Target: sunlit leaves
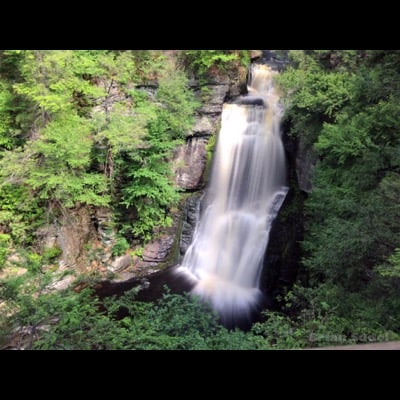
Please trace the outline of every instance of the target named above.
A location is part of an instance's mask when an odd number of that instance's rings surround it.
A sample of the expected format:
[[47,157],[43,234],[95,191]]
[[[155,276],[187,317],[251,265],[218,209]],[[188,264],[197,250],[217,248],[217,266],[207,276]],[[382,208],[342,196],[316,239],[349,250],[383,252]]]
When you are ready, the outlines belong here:
[[[192,125],[194,111],[198,105],[188,84],[185,74],[177,68],[173,61],[160,51],[66,50],[10,50],[1,52],[2,67],[0,71],[0,149],[3,149],[0,172],[2,179],[0,186],[10,184],[23,185],[45,204],[54,204],[69,208],[81,204],[108,206],[112,197],[115,207],[123,206],[133,210],[134,220],[129,220],[133,234],[138,238],[149,238],[155,227],[170,224],[169,207],[176,203],[178,196],[173,186],[169,161],[173,150]],[[153,92],[137,88],[135,84],[152,81]]]
[[296,66],[287,70],[279,79],[288,101],[287,113],[292,123],[292,132],[314,145],[319,157],[313,176],[313,189],[304,206],[307,214],[305,239],[303,243],[304,263],[317,277],[331,280],[351,290],[357,290],[374,276],[372,272],[383,264],[399,245],[400,211],[398,205],[398,172],[400,168],[399,136],[400,100],[400,78],[398,67],[400,59],[397,52],[385,51],[374,52],[325,50],[304,52],[298,51],[291,53]]
[[240,53],[228,50],[184,50],[183,53],[189,66],[201,74],[207,73],[210,69],[214,66],[218,68],[225,69],[230,66],[228,65],[235,61],[239,61],[240,57]]
[[116,104],[110,113],[109,118],[109,122],[106,121],[106,115],[98,113],[93,116],[93,122],[97,133],[95,140],[100,143],[106,143],[110,145],[110,150],[114,156],[123,151],[132,151],[139,147],[143,143],[143,139],[146,134],[146,124],[148,121],[148,117],[143,113],[139,112],[132,108],[128,108],[126,105]]

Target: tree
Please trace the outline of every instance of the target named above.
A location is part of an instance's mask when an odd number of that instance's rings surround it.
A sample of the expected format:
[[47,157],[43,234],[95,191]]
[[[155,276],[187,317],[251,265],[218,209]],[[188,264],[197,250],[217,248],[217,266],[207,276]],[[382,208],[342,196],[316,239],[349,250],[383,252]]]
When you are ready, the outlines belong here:
[[[303,263],[311,277],[310,282],[315,288],[324,284],[338,288],[336,302],[348,305],[355,301],[363,306],[362,317],[368,320],[369,327],[384,320],[383,314],[399,312],[400,306],[394,297],[398,286],[396,255],[399,247],[400,211],[398,204],[400,138],[397,121],[400,114],[400,79],[399,70],[400,56],[398,51],[351,51],[326,50],[322,51],[292,52],[294,64],[278,78],[286,98],[286,116],[292,135],[306,139],[319,157],[313,173],[313,189],[305,202],[305,236],[302,246],[304,252]],[[352,312],[357,320],[361,316],[348,309],[336,311],[339,316],[349,318]],[[400,325],[390,322],[383,322],[384,327],[399,331]]]

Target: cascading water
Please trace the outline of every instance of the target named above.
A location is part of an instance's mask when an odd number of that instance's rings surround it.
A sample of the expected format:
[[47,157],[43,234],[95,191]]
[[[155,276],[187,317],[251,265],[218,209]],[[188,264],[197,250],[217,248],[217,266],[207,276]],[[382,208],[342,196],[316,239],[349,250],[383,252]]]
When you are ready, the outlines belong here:
[[220,131],[211,176],[210,184],[202,204],[203,210],[193,236],[193,240],[186,253],[177,271],[193,279],[194,286],[191,293],[209,302],[220,315],[223,321],[233,321],[249,314],[259,303],[262,297],[259,286],[265,250],[268,242],[271,225],[287,193],[286,180],[286,162],[281,136],[280,123],[282,115],[282,107],[272,79],[276,72],[264,65],[252,65],[248,87],[248,95],[242,97],[234,104],[224,104]]

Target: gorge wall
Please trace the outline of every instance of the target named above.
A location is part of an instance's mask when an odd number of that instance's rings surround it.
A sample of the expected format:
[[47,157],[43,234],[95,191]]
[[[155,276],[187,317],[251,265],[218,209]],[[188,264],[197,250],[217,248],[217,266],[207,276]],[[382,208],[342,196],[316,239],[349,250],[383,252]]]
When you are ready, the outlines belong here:
[[[279,308],[280,303],[276,299],[282,297],[292,285],[298,275],[302,273],[300,261],[301,257],[301,248],[300,243],[303,238],[303,226],[304,222],[303,203],[307,195],[311,190],[311,177],[315,159],[312,149],[303,140],[288,135],[289,127],[287,122],[282,125],[284,146],[288,165],[288,175],[289,191],[279,213],[272,226],[264,263],[261,286],[264,290],[267,300],[268,306],[272,308]],[[183,214],[183,220],[180,249],[180,255],[183,256],[192,240],[192,235],[199,215],[199,200],[202,192],[196,191],[187,199]],[[288,62],[286,53],[277,54],[270,51],[263,51],[257,55],[262,63],[266,62],[278,71],[284,69]],[[186,182],[192,183],[180,186],[191,192],[197,184],[197,190],[203,188],[205,182],[203,174],[197,173],[195,168],[191,167],[189,162],[187,166]],[[204,155],[200,164],[200,156],[193,158],[189,155],[187,159],[204,168],[206,161],[205,153],[199,153]],[[198,120],[197,126],[210,126],[206,115]],[[192,138],[201,137],[207,130],[198,128]],[[186,145],[187,155],[192,154],[194,145],[190,142]],[[227,92],[226,98],[232,99],[237,96],[237,90],[231,98]],[[181,175],[177,174],[177,180],[182,179]],[[190,174],[192,170],[192,179],[189,179]],[[201,175],[203,179],[196,179]],[[218,128],[213,134],[218,133]]]
[[[198,216],[200,199],[206,185],[212,159],[213,144],[220,128],[220,121],[223,102],[247,92],[245,67],[231,76],[227,74],[210,77],[206,80],[190,79],[190,86],[201,102],[201,106],[197,111],[193,127],[186,135],[185,142],[175,150],[172,162],[176,185],[183,194],[183,199],[179,208],[171,210],[173,222],[171,227],[157,230],[153,239],[142,248],[137,246],[120,256],[113,256],[112,251],[116,241],[116,236],[112,227],[110,210],[87,207],[76,209],[61,217],[58,222],[44,228],[38,233],[44,248],[57,245],[62,251],[59,263],[59,271],[63,277],[53,284],[53,288],[61,289],[70,285],[74,279],[70,274],[66,275],[62,272],[75,270],[108,285],[121,283],[149,276],[173,264],[184,255],[191,241]],[[283,138],[288,161],[290,190],[278,216],[273,225],[264,264],[263,285],[272,297],[282,292],[295,279],[299,266],[300,249],[299,242],[302,237],[302,226],[303,222],[302,205],[305,193],[311,190],[310,177],[313,161],[309,148],[284,134]],[[268,51],[253,52],[254,59],[263,57],[263,62],[268,61],[277,69],[283,68],[285,64],[284,58]],[[145,91],[154,92],[157,86],[155,82],[140,86]],[[118,99],[118,88],[113,88],[111,94]],[[113,103],[110,97],[108,107]]]
[[[186,135],[185,142],[174,151],[172,164],[176,187],[183,193],[183,199],[179,208],[169,210],[173,221],[172,226],[156,230],[152,240],[144,246],[134,245],[122,255],[114,256],[113,249],[119,239],[112,222],[112,211],[106,208],[84,206],[66,211],[53,222],[41,228],[37,233],[38,240],[43,251],[56,247],[61,250],[61,255],[53,264],[45,267],[51,270],[56,270],[54,283],[49,287],[53,289],[62,289],[71,285],[77,275],[82,274],[90,282],[93,278],[95,282],[123,282],[150,275],[172,264],[177,257],[185,252],[185,247],[191,242],[191,236],[196,220],[196,212],[197,204],[207,180],[207,170],[210,165],[212,148],[208,144],[210,138],[215,136],[219,129],[222,106],[226,98],[238,95],[246,88],[246,70],[243,66],[240,74],[219,74],[208,79],[190,79],[189,84],[201,104],[196,113],[193,127]],[[123,93],[116,84],[110,84],[109,95],[104,104],[99,104],[94,112],[107,112],[113,108],[113,102],[123,100]],[[151,97],[157,89],[157,81],[142,83],[138,88],[147,92]],[[182,243],[178,242],[182,231]],[[244,76],[241,81],[238,76]]]

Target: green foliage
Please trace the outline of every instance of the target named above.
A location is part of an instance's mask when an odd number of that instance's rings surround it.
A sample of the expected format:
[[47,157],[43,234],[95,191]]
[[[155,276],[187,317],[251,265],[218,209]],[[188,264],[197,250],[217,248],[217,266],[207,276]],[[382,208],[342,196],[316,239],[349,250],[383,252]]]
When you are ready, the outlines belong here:
[[[70,209],[79,206],[110,206],[112,200],[114,211],[120,215],[119,225],[129,238],[148,239],[155,227],[172,224],[167,209],[178,201],[171,174],[170,159],[173,149],[191,127],[194,110],[199,106],[188,86],[186,77],[162,51],[59,50],[8,50],[0,52],[0,215],[0,225],[16,244],[31,245],[34,240],[33,232],[47,217],[47,222]],[[158,85],[154,96],[141,89],[136,88],[136,84],[150,82]],[[125,206],[129,212],[121,213],[121,206]]]
[[47,247],[43,252],[42,259],[43,257],[43,263],[51,263],[55,261],[62,253],[62,249],[56,246],[52,246],[54,247]]
[[14,243],[20,245],[24,243],[31,244],[34,232],[43,222],[44,212],[40,205],[39,199],[29,192],[28,187],[9,184],[3,184],[0,188],[0,227],[10,235]]
[[112,249],[112,254],[115,258],[115,256],[119,256],[125,253],[129,248],[129,244],[125,237],[117,237],[116,241]]
[[90,129],[79,116],[65,115],[49,123],[43,131],[41,138],[33,143],[31,148],[40,158],[40,162],[25,172],[26,176],[25,181],[32,189],[39,191],[39,198],[45,200],[56,200],[68,207],[74,206],[76,202],[98,205],[108,205],[108,197],[106,193],[106,181],[102,175],[85,172],[90,163],[90,152],[91,148]]
[[217,135],[215,134],[211,136],[210,136],[207,143],[206,148],[208,159],[209,160],[211,159],[212,155],[215,150],[217,142]]
[[358,294],[349,294],[337,286],[323,284],[315,288],[307,288],[295,285],[285,298],[285,308],[282,313],[266,311],[264,315],[265,321],[253,324],[252,330],[254,334],[263,336],[271,348],[284,349],[331,346],[386,341],[399,339],[400,335],[392,331],[390,327],[383,328],[380,319],[382,309],[379,305],[366,301],[364,297]]
[[15,291],[19,310],[9,319],[8,324],[25,327],[25,331],[30,331],[34,349],[138,349],[142,350],[155,349],[249,349],[262,348],[263,344],[262,338],[251,333],[245,333],[237,330],[230,332],[218,324],[216,317],[207,305],[186,296],[172,294],[168,292],[155,304],[136,301],[135,297],[138,289],[134,288],[118,298],[113,297],[104,299],[102,306],[98,298],[87,288],[78,293],[71,291],[43,294],[35,297]]
[[379,273],[383,276],[400,277],[400,248],[396,248],[394,252],[388,259],[388,263],[385,264],[379,267]]
[[[102,89],[92,84],[87,80],[81,78],[82,68],[83,65],[89,66],[82,59],[84,54],[90,57],[89,53],[69,50],[49,50],[43,51],[29,50],[24,52],[24,59],[20,66],[21,74],[25,81],[14,84],[14,88],[17,93],[26,97],[39,106],[40,114],[36,114],[41,120],[41,124],[45,123],[53,114],[60,112],[67,112],[73,110],[75,97],[77,93],[95,98],[100,96],[104,93]],[[92,72],[89,68],[89,73]]]
[[10,235],[6,234],[0,233],[0,270],[2,269],[7,258],[9,252],[10,240]]
[[27,256],[26,265],[27,268],[29,272],[34,273],[41,272],[41,270],[43,263],[43,258],[40,254],[33,252],[28,252]]
[[142,95],[136,98],[139,102],[139,112],[148,116],[147,131],[143,139],[145,144],[140,146],[134,151],[125,151],[116,161],[120,178],[120,185],[118,189],[121,194],[121,204],[127,208],[134,210],[135,218],[129,232],[134,237],[149,240],[155,227],[170,225],[172,221],[167,213],[169,208],[177,204],[179,196],[172,183],[172,173],[169,161],[173,151],[193,122],[193,114],[198,104],[187,87],[187,79],[181,71],[168,70],[168,74],[163,75],[160,79],[156,99],[159,103],[155,104],[151,103]]
[[[208,305],[188,296],[172,294],[167,290],[162,298],[154,303],[143,303],[135,299],[138,287],[126,292],[121,296],[105,298],[101,303],[89,288],[78,293],[68,290],[63,292],[42,294],[34,297],[20,291],[20,283],[14,280],[3,287],[2,297],[13,298],[19,309],[8,321],[9,326],[23,326],[26,331],[30,331],[34,349],[138,349],[143,350],[170,349],[177,350],[210,349],[219,350],[224,349],[237,350],[301,348],[343,344],[361,343],[399,339],[399,335],[389,330],[382,329],[381,321],[376,321],[377,312],[372,312],[360,296],[354,295],[339,304],[336,303],[337,297],[344,294],[336,287],[324,285],[317,289],[308,289],[297,286],[286,297],[286,308],[291,312],[291,319],[286,314],[268,311],[264,313],[265,321],[254,324],[250,332],[244,332],[236,329],[229,331],[218,323],[217,316]],[[346,316],[352,312],[352,319]]]
[[207,74],[214,68],[220,71],[226,71],[239,64],[247,66],[250,60],[249,51],[245,50],[182,50],[182,56],[188,68],[201,75]]
[[[34,296],[21,290],[21,278],[8,281],[0,289],[2,298],[12,300],[17,311],[5,321],[9,327],[24,327],[24,332],[31,332],[29,340],[34,349],[132,349],[147,350],[166,349],[177,350],[210,349],[214,350],[288,349],[393,340],[398,340],[400,336],[388,328],[383,328],[384,321],[379,318],[383,309],[400,305],[375,304],[375,308],[371,307],[371,301],[367,304],[362,296],[355,294],[344,296],[344,292],[335,286],[323,285],[315,289],[296,286],[286,297],[286,310],[291,317],[282,313],[268,311],[264,313],[264,321],[256,323],[248,333],[236,329],[229,331],[218,323],[217,316],[208,305],[186,295],[172,294],[167,290],[161,299],[154,303],[143,303],[135,299],[138,287],[126,292],[121,296],[105,298],[102,302],[88,288],[78,293],[69,290],[61,292],[41,294]],[[337,303],[338,297],[344,300]]]
[[116,104],[112,111],[111,110],[108,116],[105,114],[98,114],[94,115],[93,122],[94,127],[97,132],[96,141],[101,144],[105,143],[108,149],[112,154],[113,157],[124,151],[132,151],[143,144],[142,139],[146,133],[145,125],[151,117],[141,110],[132,110],[126,105],[120,104]]
[[135,64],[135,68],[136,80],[143,84],[153,83],[167,67],[167,66],[170,61],[162,52],[155,50],[136,50],[132,52],[132,56]]
[[168,127],[167,129],[173,138],[184,138],[184,136],[192,126],[194,121],[194,111],[201,105],[195,98],[193,92],[189,90],[187,78],[184,73],[179,70],[167,69],[163,76],[159,80],[159,85],[156,97],[159,102],[164,106],[159,111],[160,116]]
[[13,138],[10,133],[12,120],[10,115],[11,107],[12,96],[10,92],[6,87],[6,85],[2,82],[0,82],[0,149],[8,149],[12,148],[13,144]]
[[358,335],[375,336],[385,334],[385,329],[400,333],[400,324],[396,318],[388,320],[384,315],[398,315],[399,309],[396,292],[398,288],[398,269],[397,250],[400,246],[400,208],[398,204],[400,181],[400,139],[397,120],[400,113],[400,56],[398,51],[348,51],[324,50],[320,51],[295,51],[290,53],[295,64],[278,78],[284,91],[286,100],[286,117],[292,134],[299,136],[313,146],[318,158],[313,175],[313,189],[305,202],[305,236],[302,246],[304,252],[303,263],[309,273],[311,285],[321,292],[317,295],[328,304],[344,304],[336,309],[332,316],[343,318],[347,321],[337,333],[348,338],[348,332],[353,332],[354,338]]
[[299,51],[294,53],[299,67],[289,67],[284,73],[277,77],[277,80],[286,95],[284,98],[286,106],[286,118],[290,118],[292,122],[290,133],[293,135],[302,136],[310,142],[314,142],[318,136],[324,122],[330,122],[334,117],[336,112],[351,100],[352,93],[350,76],[348,72],[338,72],[326,71],[311,58]]

